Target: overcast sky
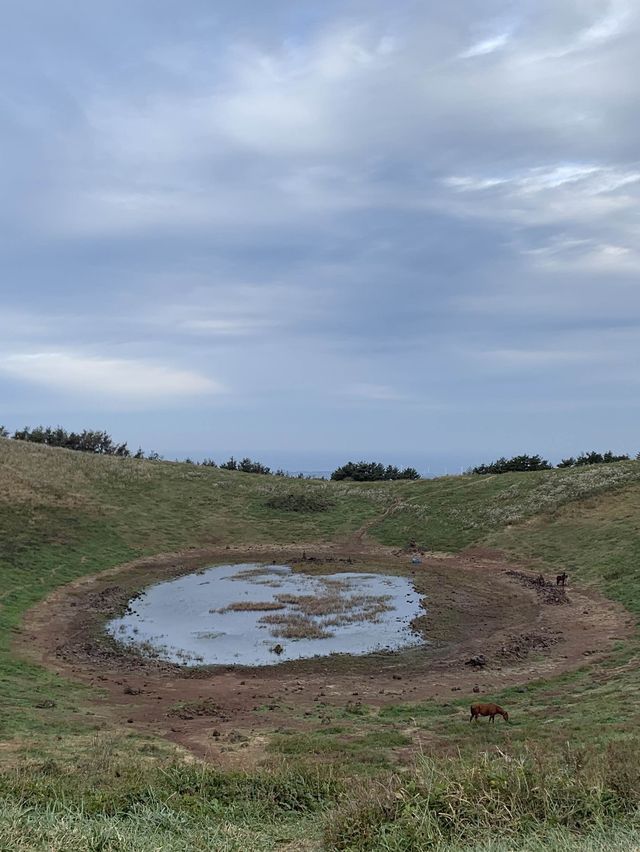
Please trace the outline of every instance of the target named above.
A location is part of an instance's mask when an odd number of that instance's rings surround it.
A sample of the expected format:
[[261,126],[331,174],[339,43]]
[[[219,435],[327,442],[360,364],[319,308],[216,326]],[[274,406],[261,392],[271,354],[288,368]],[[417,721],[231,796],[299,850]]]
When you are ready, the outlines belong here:
[[42,423],[107,429],[120,439],[173,456],[248,454],[283,467],[318,468],[363,455],[439,471],[517,451],[541,452],[555,459],[587,448],[640,451],[639,410],[640,292],[640,3],[629,0],[268,0],[108,0],[22,0],[0,6],[0,422],[11,428]]

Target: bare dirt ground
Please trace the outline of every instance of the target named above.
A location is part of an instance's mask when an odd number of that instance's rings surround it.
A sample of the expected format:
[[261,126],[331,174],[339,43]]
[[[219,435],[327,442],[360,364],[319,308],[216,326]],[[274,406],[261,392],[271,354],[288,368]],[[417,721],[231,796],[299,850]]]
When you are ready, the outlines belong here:
[[[103,697],[94,700],[92,710],[110,726],[130,726],[142,733],[159,734],[201,756],[225,765],[251,765],[262,757],[267,733],[282,727],[304,729],[316,726],[323,707],[360,702],[374,707],[479,692],[479,696],[567,671],[604,658],[616,641],[631,635],[634,625],[628,613],[593,590],[569,586],[561,603],[549,585],[535,586],[535,573],[509,563],[499,553],[475,549],[459,555],[425,554],[421,565],[411,564],[411,553],[373,546],[362,536],[337,546],[314,545],[266,548],[254,547],[195,550],[143,559],[79,580],[56,591],[29,613],[16,643],[20,654],[71,678],[101,689]],[[129,599],[148,584],[209,565],[241,562],[284,563],[309,572],[373,570],[410,576],[428,609],[414,624],[428,644],[396,653],[340,658],[320,658],[259,668],[221,667],[192,670],[127,653],[105,639],[102,627],[107,619],[123,611]]]

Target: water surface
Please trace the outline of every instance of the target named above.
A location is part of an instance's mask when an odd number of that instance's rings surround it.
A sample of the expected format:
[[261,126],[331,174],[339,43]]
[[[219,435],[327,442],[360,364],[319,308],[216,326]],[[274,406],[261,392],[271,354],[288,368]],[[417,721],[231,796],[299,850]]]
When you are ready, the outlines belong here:
[[[217,566],[152,586],[132,601],[127,614],[108,623],[107,630],[114,638],[160,659],[190,665],[214,664],[255,666],[336,653],[359,655],[382,649],[395,650],[425,642],[410,626],[411,620],[423,613],[420,597],[408,578],[355,572],[318,576],[295,573],[287,566],[243,564]],[[243,609],[265,605],[256,611]]]

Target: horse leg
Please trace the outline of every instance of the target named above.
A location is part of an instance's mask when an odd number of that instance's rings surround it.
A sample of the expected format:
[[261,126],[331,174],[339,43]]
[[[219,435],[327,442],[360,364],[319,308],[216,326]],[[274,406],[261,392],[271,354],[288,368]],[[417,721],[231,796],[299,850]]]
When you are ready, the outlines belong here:
[[495,722],[495,716],[493,713],[490,717],[490,722],[493,723]]

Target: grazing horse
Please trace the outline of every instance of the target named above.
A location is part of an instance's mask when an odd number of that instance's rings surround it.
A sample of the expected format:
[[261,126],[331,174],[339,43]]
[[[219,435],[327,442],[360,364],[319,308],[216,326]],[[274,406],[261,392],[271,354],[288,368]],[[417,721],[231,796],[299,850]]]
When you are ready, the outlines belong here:
[[501,715],[507,723],[510,717],[506,711],[498,705],[493,703],[479,703],[471,706],[471,713],[470,722],[474,720],[478,721],[479,716],[490,716],[490,722],[494,723],[496,715]]
[[565,586],[568,575],[565,571],[561,574],[557,575],[556,580],[556,584],[559,585]]

